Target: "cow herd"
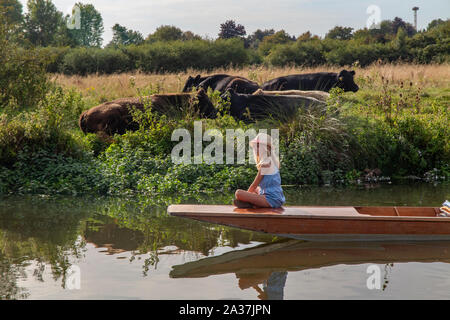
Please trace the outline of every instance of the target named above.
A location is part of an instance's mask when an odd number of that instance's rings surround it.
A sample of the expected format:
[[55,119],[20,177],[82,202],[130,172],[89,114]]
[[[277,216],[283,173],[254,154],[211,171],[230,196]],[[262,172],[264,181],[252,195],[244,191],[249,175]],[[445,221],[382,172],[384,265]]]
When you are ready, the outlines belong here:
[[338,73],[324,72],[283,76],[266,82],[261,85],[255,82],[242,77],[223,74],[217,74],[203,77],[199,74],[195,77],[189,76],[181,93],[171,94],[158,94],[146,97],[117,99],[94,107],[82,113],[79,119],[80,129],[85,133],[92,133],[103,132],[109,135],[117,134],[123,134],[128,130],[138,130],[138,124],[133,120],[132,109],[144,110],[146,105],[151,105],[152,111],[161,114],[173,115],[189,108],[203,118],[214,118],[218,116],[218,111],[207,95],[208,90],[219,91],[222,98],[228,100],[230,108],[229,113],[236,119],[248,122],[264,119],[268,117],[282,117],[295,113],[298,108],[308,108],[313,105],[324,104],[329,95],[328,93],[332,88],[337,87],[345,91],[357,92],[359,88],[354,81],[355,71],[342,70]]

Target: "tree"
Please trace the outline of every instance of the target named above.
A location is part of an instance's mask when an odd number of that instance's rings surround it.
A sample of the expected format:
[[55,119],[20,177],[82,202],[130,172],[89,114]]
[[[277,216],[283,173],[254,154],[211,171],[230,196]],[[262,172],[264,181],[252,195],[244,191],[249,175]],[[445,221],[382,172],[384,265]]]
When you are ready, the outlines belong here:
[[77,45],[81,46],[90,47],[100,47],[103,41],[102,35],[104,31],[103,20],[101,15],[95,8],[92,4],[86,4],[78,3],[74,5],[79,8],[80,12],[81,18],[80,28],[71,30],[70,32],[74,39]]
[[161,25],[163,26],[158,27],[154,33],[149,35],[146,39],[147,42],[152,42],[161,41],[165,42],[170,41],[177,41],[179,40],[184,41],[197,40],[201,40],[201,36],[197,35],[190,31],[186,31],[184,32],[179,28],[175,26],[165,25]]
[[182,40],[186,41],[193,40],[201,40],[201,37],[198,35],[197,35],[190,31],[185,31],[182,36]]
[[396,37],[394,40],[394,45],[396,48],[397,49],[401,51],[405,51],[406,47],[406,40],[407,34],[405,30],[401,27],[399,27],[398,30]]
[[161,25],[163,26],[158,27],[155,32],[147,37],[146,41],[152,42],[161,41],[171,41],[182,40],[183,38],[183,31],[179,28],[175,26],[165,25]]
[[57,35],[61,30],[66,27],[64,23],[63,14],[59,12],[53,3],[49,0],[29,0],[27,4],[28,12],[25,17],[24,28],[26,37],[34,46],[48,46],[54,44],[56,41]]
[[290,43],[296,40],[295,36],[290,36],[285,30],[281,30],[271,35],[264,37],[262,42],[260,43],[259,48],[260,52],[264,55],[268,55],[270,51],[272,48],[282,44]]
[[433,20],[429,23],[427,27],[427,31],[431,30],[431,29],[436,27],[440,25],[445,23],[445,21],[441,19],[435,19]]
[[117,46],[135,44],[137,45],[143,43],[144,39],[141,33],[136,31],[131,30],[127,30],[127,28],[116,23],[112,28],[113,32],[113,38],[109,44],[107,45],[110,46]]
[[413,25],[404,21],[400,18],[399,17],[395,17],[393,21],[392,19],[392,33],[395,35],[397,35],[399,28],[403,28],[407,35],[409,37],[413,36],[416,32],[416,31]]
[[354,32],[353,37],[354,38],[365,43],[380,43],[384,44],[393,40],[396,38],[398,31],[401,27],[405,31],[407,36],[410,37],[416,33],[415,28],[411,24],[407,23],[397,16],[394,20],[383,20],[380,24],[379,28],[368,29],[366,28],[358,30]]
[[24,21],[23,20],[24,18],[22,12],[22,5],[19,0],[0,0],[0,12],[3,17],[5,22],[10,25],[15,25],[19,24]]
[[320,39],[318,35],[312,35],[310,31],[308,31],[300,35],[297,39],[297,41],[301,42],[302,41],[314,40],[318,40]]
[[275,31],[274,29],[267,29],[265,30],[257,29],[253,34],[249,35],[246,39],[246,47],[255,48],[257,48],[264,37],[272,35],[276,32]]
[[353,29],[354,28],[348,27],[335,26],[333,29],[329,30],[330,31],[326,34],[325,38],[340,40],[348,40],[352,38],[353,34],[352,35]]
[[48,62],[48,57],[42,53],[37,49],[32,48],[28,49],[23,48],[18,44],[8,39],[11,32],[12,25],[5,23],[6,16],[0,15],[0,109],[0,113],[5,110],[4,107],[21,108],[35,107],[45,95],[49,86],[47,73],[44,71]]
[[246,35],[245,26],[238,24],[237,26],[234,20],[229,20],[220,25],[220,31],[218,35],[220,39],[228,39],[238,37],[242,38],[242,37]]
[[0,16],[2,21],[1,23],[5,25],[5,35],[8,40],[17,43],[23,42],[23,25],[24,17],[22,13],[22,4],[17,0],[0,0]]
[[263,42],[266,43],[273,44],[271,45],[278,44],[284,44],[293,41],[297,40],[296,39],[295,37],[291,37],[285,30],[282,30],[277,32],[272,35],[267,35],[269,36],[264,37]]

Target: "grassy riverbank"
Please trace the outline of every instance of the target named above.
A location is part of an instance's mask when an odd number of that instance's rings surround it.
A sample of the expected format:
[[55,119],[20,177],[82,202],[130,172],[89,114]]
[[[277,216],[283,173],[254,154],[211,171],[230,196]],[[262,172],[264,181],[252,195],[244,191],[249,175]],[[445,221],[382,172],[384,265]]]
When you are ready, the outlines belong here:
[[[82,77],[76,76],[50,75],[43,96],[32,105],[25,106],[13,101],[0,109],[0,193],[85,194],[136,194],[165,196],[176,194],[187,197],[202,193],[215,193],[249,186],[256,172],[253,165],[174,165],[171,161],[170,152],[176,143],[171,141],[172,131],[177,128],[193,129],[194,118],[190,114],[180,119],[149,114],[151,119],[142,130],[111,138],[82,134],[77,125],[80,112],[100,103],[117,98],[156,93],[179,92],[188,76],[205,72],[193,70],[182,74],[126,74]],[[203,120],[204,128],[217,128],[222,131],[228,128],[280,128],[280,147],[283,183],[295,185],[339,184],[354,183],[371,177],[370,171],[379,168],[383,177],[412,177],[431,180],[441,180],[450,177],[449,107],[450,103],[450,65],[375,64],[365,68],[356,68],[356,81],[361,89],[356,93],[333,92],[325,114],[322,110],[303,112],[283,121],[265,121],[250,125],[239,123],[227,115],[215,120]],[[264,68],[220,69],[213,71],[243,76],[261,83],[271,78],[292,73],[323,71],[338,71],[340,67],[317,67],[308,69],[292,68]]]

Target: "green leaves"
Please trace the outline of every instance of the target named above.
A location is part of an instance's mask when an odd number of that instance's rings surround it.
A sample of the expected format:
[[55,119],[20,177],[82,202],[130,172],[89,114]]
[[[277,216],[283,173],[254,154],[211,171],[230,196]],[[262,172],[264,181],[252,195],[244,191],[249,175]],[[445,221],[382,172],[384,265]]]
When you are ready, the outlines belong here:
[[101,47],[103,40],[102,35],[104,31],[103,20],[101,15],[95,8],[92,4],[84,4],[79,2],[75,5],[79,8],[81,17],[80,25],[79,29],[70,30],[70,33],[73,38],[78,46],[89,47]]
[[48,76],[45,72],[46,64],[50,61],[36,49],[31,49],[27,50],[18,46],[8,39],[7,35],[8,31],[4,25],[0,23],[0,112],[7,108],[13,111],[19,111],[22,109],[34,107],[44,97],[48,90],[49,86]]

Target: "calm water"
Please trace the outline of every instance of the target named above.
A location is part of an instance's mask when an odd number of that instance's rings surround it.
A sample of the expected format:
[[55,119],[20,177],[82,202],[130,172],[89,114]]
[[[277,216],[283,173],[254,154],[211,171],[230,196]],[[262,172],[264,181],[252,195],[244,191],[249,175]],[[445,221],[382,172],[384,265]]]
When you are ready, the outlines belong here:
[[[326,299],[450,299],[450,242],[438,242],[332,243],[319,243],[291,240],[167,216],[166,205],[154,206],[154,199],[134,198],[110,198],[102,199],[86,198],[12,197],[0,198],[0,299]],[[335,188],[306,188],[286,191],[289,205],[385,205],[438,206],[446,199],[450,199],[450,185],[415,184],[411,185],[383,185],[367,187]],[[214,203],[229,202],[231,196],[221,196],[216,199],[197,199],[189,202]],[[372,278],[379,275],[380,288],[369,289],[367,284],[378,284]],[[166,203],[177,201],[166,198]]]

